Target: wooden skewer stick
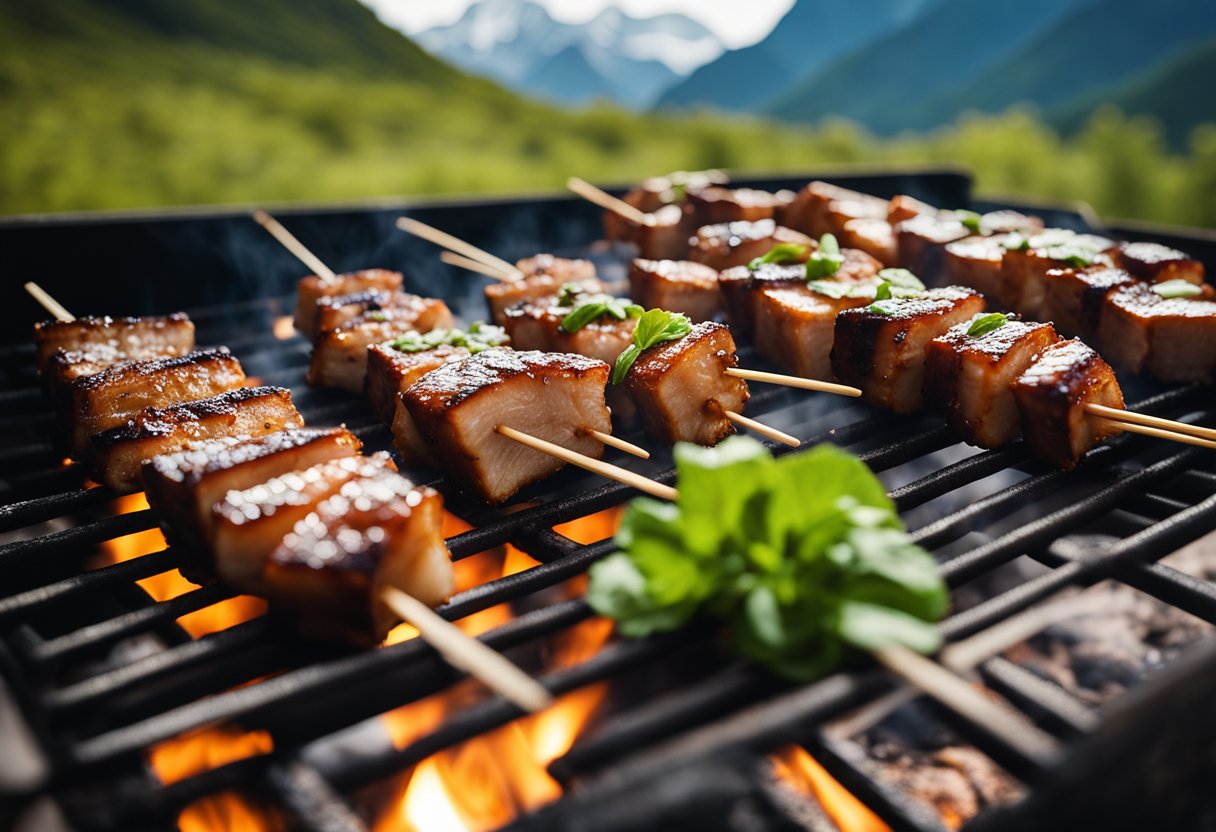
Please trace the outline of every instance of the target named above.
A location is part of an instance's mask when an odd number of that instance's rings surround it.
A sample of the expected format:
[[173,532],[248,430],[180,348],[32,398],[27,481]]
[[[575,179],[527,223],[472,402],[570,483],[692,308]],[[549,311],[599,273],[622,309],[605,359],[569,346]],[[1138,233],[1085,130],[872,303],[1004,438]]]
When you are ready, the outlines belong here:
[[409,217],[399,217],[396,223],[401,230],[424,239],[481,263],[497,269],[505,275],[522,276],[514,265],[445,232]]
[[735,412],[725,410],[724,415],[735,424],[791,447],[799,447],[801,443],[798,438]]
[[501,654],[465,633],[417,599],[394,587],[386,587],[382,594],[383,602],[405,621],[417,628],[422,638],[439,652],[448,663],[468,673],[523,710],[534,713],[547,707],[554,701],[551,693],[542,685]]
[[1120,429],[1126,432],[1139,434],[1209,449],[1216,449],[1216,441],[1204,439],[1189,435],[1176,432],[1113,419],[1108,419]]
[[1091,414],[1118,422],[1131,423],[1152,427],[1209,440],[1216,441],[1216,429],[1186,423],[1092,403],[1085,404],[1086,411]]
[[274,218],[265,211],[259,209],[252,212],[253,219],[269,232],[276,240],[308,267],[324,282],[329,283],[337,280],[337,275]]
[[71,313],[36,283],[31,281],[24,284],[25,290],[39,302],[44,308],[48,312],[60,322],[70,322],[77,319]]
[[604,444],[625,452],[642,459],[649,459],[650,455],[648,451],[643,448],[612,435],[598,430],[588,429],[586,433]]
[[493,278],[503,282],[510,282],[520,279],[520,273],[514,269],[509,273],[505,273],[497,268],[463,256],[450,251],[445,251],[440,254],[440,260],[445,263]]
[[860,389],[846,385],[782,374],[739,368],[730,368],[723,370],[725,374],[751,381],[770,383],[802,389],[852,397],[858,397],[863,394]]
[[672,501],[676,500],[676,490],[635,473],[611,464],[598,460],[504,425],[498,425],[495,430],[501,435],[540,452],[547,454],[568,463],[637,489],[657,498]]
[[569,190],[589,201],[630,221],[644,225],[655,225],[654,215],[648,214],[616,197],[577,177],[570,177],[565,184]]

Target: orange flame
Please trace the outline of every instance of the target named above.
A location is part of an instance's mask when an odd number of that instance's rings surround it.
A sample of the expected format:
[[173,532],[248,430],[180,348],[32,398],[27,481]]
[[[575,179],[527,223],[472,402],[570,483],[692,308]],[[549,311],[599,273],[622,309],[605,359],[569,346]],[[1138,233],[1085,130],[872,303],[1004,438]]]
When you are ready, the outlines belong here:
[[[263,600],[247,596],[238,596],[190,613],[177,619],[178,623],[193,637],[197,638],[208,633],[224,629],[260,615],[266,609]],[[101,545],[105,565],[121,562],[164,549],[167,544],[161,531],[156,528],[109,540]],[[197,588],[196,584],[186,579],[179,570],[175,569],[136,582],[158,602],[174,598]],[[149,508],[143,492],[118,498],[115,514],[124,514]]]
[[[265,731],[243,732],[233,728],[213,728],[190,733],[159,744],[149,752],[149,761],[159,780],[167,785],[235,761],[273,751],[273,740]],[[229,832],[255,832],[272,829],[269,815],[244,797],[234,792],[224,792],[196,801],[183,810],[178,819],[178,825],[182,832],[215,832],[220,829]]]
[[[500,827],[522,813],[532,811],[560,797],[562,788],[545,771],[549,763],[568,751],[606,697],[609,685],[602,683],[567,693],[543,712],[519,720],[422,761],[401,779],[397,793],[374,825],[374,832],[480,832]],[[433,730],[451,710],[459,707],[477,692],[473,685],[464,685],[383,716],[396,747],[403,746]],[[583,662],[595,654],[612,635],[611,621],[596,618],[584,622],[564,633],[554,646],[551,669]],[[465,588],[528,568],[537,562],[513,547],[507,545],[498,556],[499,569],[495,570],[493,553],[484,553],[457,564],[458,587]],[[613,508],[554,529],[579,542],[593,542],[614,533],[620,512]],[[478,632],[511,619],[509,606],[500,605],[461,622],[468,632]],[[564,585],[567,595],[580,591],[581,581],[573,580]]]
[[789,746],[777,752],[771,759],[777,777],[801,793],[813,796],[841,832],[890,832],[890,828],[828,773],[809,753],[799,746]]

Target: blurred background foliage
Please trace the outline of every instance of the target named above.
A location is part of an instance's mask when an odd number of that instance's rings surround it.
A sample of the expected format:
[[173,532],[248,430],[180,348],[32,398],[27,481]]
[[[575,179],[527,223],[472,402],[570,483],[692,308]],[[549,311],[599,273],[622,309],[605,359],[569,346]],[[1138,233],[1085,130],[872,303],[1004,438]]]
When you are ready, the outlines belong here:
[[[963,115],[953,125],[924,134],[877,138],[848,122],[828,120],[806,127],[705,111],[676,114],[638,114],[601,103],[573,111],[533,102],[440,64],[350,0],[247,0],[243,14],[286,17],[283,26],[296,25],[308,5],[347,15],[383,41],[393,60],[369,54],[366,38],[319,42],[313,29],[276,34],[283,42],[252,43],[183,27],[239,27],[240,21],[176,21],[151,29],[130,21],[157,4],[122,0],[113,15],[84,0],[60,0],[52,13],[31,0],[7,0],[0,14],[0,213],[19,213],[216,203],[352,199],[382,195],[496,192],[558,188],[568,175],[621,184],[677,168],[721,167],[743,172],[803,171],[842,165],[940,163],[965,165],[974,171],[980,192],[1087,201],[1102,214],[1216,227],[1216,124],[1197,126],[1183,145],[1171,149],[1158,122],[1100,107],[1065,138],[1027,107],[995,115]],[[299,43],[297,54],[280,47],[287,41]]]

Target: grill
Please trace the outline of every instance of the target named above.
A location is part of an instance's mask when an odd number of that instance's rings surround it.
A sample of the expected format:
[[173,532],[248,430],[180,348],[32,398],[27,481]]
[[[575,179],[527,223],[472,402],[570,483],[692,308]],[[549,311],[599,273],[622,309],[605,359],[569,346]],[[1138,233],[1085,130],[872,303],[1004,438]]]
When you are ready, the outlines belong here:
[[[515,720],[520,712],[493,696],[451,712],[440,726],[402,746],[356,741],[363,721],[454,686],[462,677],[417,639],[357,654],[301,642],[264,615],[195,640],[175,620],[233,596],[223,585],[204,586],[158,603],[135,583],[180,565],[172,549],[85,571],[100,543],[156,526],[150,511],[113,514],[115,495],[87,483],[49,444],[48,407],[33,375],[29,304],[0,308],[11,343],[0,348],[2,446],[0,463],[0,671],[45,764],[5,800],[11,812],[49,794],[77,829],[171,827],[182,808],[200,798],[235,788],[270,807],[294,829],[363,830],[357,795],[439,751]],[[1037,615],[1077,588],[1114,581],[1216,625],[1216,585],[1158,561],[1216,528],[1216,465],[1210,452],[1124,435],[1090,453],[1075,473],[1047,470],[1017,446],[978,453],[931,419],[901,419],[849,401],[755,385],[748,412],[811,443],[832,441],[858,453],[883,478],[916,540],[938,556],[956,603],[940,630],[956,656],[968,653],[980,680],[1045,731],[1044,742],[1011,744],[1001,727],[920,702],[929,713],[1027,786],[1024,800],[980,814],[970,829],[1077,828],[1081,825],[1189,827],[1211,819],[1216,733],[1216,639],[1202,639],[1111,702],[1094,707],[1005,657],[1000,649],[1031,635]],[[613,683],[613,708],[549,768],[566,793],[559,802],[514,821],[519,829],[675,829],[695,816],[703,828],[745,828],[748,816],[771,828],[828,828],[820,816],[792,810],[764,779],[765,755],[786,744],[800,743],[846,788],[895,829],[943,829],[939,815],[879,778],[840,727],[841,715],[865,713],[902,694],[897,679],[862,662],[815,683],[791,687],[729,657],[711,626],[700,623],[668,637],[610,643],[584,662],[541,673],[542,684],[558,695],[606,680]],[[392,437],[353,396],[305,387],[306,342],[273,335],[275,321],[289,313],[298,265],[240,212],[15,220],[0,225],[0,240],[15,272],[39,281],[73,311],[135,313],[188,308],[202,344],[227,344],[253,377],[290,388],[308,425],[347,423],[371,451],[388,448]],[[402,210],[506,256],[525,256],[538,250],[579,251],[598,236],[598,211],[569,199],[538,198],[282,211],[282,219],[333,268],[404,267],[407,290],[442,296],[467,320],[484,313],[478,280],[450,273],[424,244],[390,229]],[[593,616],[582,599],[548,602],[546,593],[612,550],[611,539],[582,545],[553,527],[625,503],[634,492],[570,469],[522,494],[523,509],[496,511],[447,493],[449,510],[473,527],[447,541],[456,560],[510,543],[539,564],[461,592],[438,611],[452,621],[510,601],[519,614],[480,638],[528,665],[537,645]],[[146,762],[149,748],[187,732],[229,723],[270,733],[274,748],[163,786]],[[968,205],[968,180],[953,171],[903,171],[831,179],[878,195],[904,192],[941,205]],[[1129,409],[1212,424],[1216,414],[1210,390],[1127,384]],[[1216,266],[1216,240],[1183,230],[1124,231],[1173,243]],[[607,457],[671,484],[670,452],[625,433],[656,452],[651,462]],[[602,273],[622,278],[624,261],[613,251],[595,250]],[[1082,228],[1080,214],[1035,206],[1053,224]],[[806,178],[743,183],[758,187],[795,186]],[[405,471],[444,490],[431,471]],[[747,348],[741,363],[764,368]]]

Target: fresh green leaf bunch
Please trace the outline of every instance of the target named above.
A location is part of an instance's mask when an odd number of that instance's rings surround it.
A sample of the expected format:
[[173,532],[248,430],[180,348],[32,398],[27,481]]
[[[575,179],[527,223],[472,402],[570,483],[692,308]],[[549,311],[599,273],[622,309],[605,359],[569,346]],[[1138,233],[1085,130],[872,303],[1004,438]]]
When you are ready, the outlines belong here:
[[933,558],[910,540],[881,483],[859,459],[829,444],[776,459],[756,440],[733,436],[714,448],[677,444],[678,500],[672,504],[641,497],[632,501],[616,538],[620,550],[592,567],[588,601],[597,612],[615,619],[622,634],[636,637],[679,628],[700,612],[727,622],[734,644],[742,654],[787,677],[806,680],[830,672],[853,647],[868,650],[897,644],[928,653],[939,646],[935,623],[946,611],[949,596]]
[[611,380],[613,384],[620,384],[625,378],[629,370],[642,352],[652,346],[681,338],[691,332],[692,324],[689,318],[682,314],[659,309],[646,310],[640,317],[634,330],[632,343],[616,359]]
[[821,236],[817,249],[810,256],[806,263],[806,273],[808,281],[817,280],[834,276],[838,272],[844,261],[838,242],[834,235],[828,233]]
[[1201,287],[1183,279],[1173,279],[1155,284],[1151,287],[1153,292],[1166,299],[1195,297],[1204,293]]
[[639,305],[628,299],[600,293],[585,293],[575,296],[569,312],[562,317],[561,328],[568,333],[573,333],[593,322],[603,318],[611,318],[617,320],[623,320],[640,317],[645,310]]
[[748,264],[749,270],[754,271],[764,264],[789,264],[806,262],[810,254],[810,246],[806,244],[792,243],[778,243],[762,256],[752,259]]
[[980,338],[1001,328],[1013,318],[1012,314],[996,312],[975,317],[972,321],[967,334],[973,338]]
[[470,324],[467,329],[451,328],[438,328],[425,333],[410,332],[390,343],[391,347],[400,352],[414,353],[434,349],[446,345],[464,347],[474,354],[507,343],[509,339],[503,328],[478,321]]

